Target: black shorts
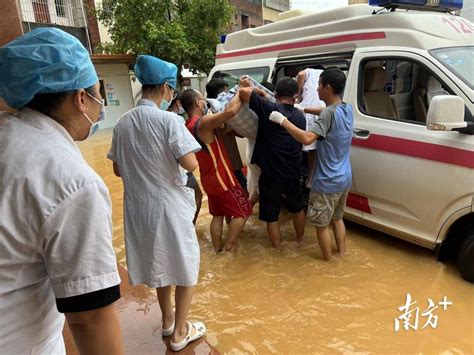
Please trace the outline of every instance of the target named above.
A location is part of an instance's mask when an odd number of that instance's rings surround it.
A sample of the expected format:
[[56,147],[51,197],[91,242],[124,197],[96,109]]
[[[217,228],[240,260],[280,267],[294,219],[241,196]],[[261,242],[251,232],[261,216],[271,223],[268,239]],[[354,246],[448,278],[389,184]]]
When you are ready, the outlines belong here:
[[289,180],[285,179],[280,179],[267,175],[261,174],[259,181],[259,219],[266,222],[274,222],[278,221],[281,206],[283,198],[283,193],[286,197],[286,204],[289,213],[296,213],[302,211],[304,207],[301,185],[299,179],[293,179]]

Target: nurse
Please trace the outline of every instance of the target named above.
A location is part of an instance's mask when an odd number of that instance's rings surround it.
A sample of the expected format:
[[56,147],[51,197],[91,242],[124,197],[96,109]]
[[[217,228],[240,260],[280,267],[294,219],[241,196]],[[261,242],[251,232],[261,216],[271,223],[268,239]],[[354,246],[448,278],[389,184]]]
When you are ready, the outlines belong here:
[[[163,318],[162,331],[163,336],[172,336],[170,346],[173,351],[180,351],[189,343],[203,336],[207,330],[202,322],[188,322],[187,318],[192,299],[193,289],[197,282],[200,262],[200,250],[193,223],[196,207],[193,190],[185,186],[187,181],[186,171],[191,172],[197,168],[198,164],[194,153],[200,150],[200,146],[185,127],[183,120],[173,113],[166,111],[175,96],[177,69],[175,65],[152,56],[143,55],[137,58],[135,73],[142,86],[142,97],[137,106],[122,116],[114,128],[112,146],[108,157],[112,160],[115,174],[122,177],[124,188],[124,219],[127,262],[130,284],[134,285],[143,284],[156,289]],[[176,313],[172,309],[171,294],[173,285],[176,286],[175,295]]]
[[104,118],[103,101],[100,95],[98,79],[87,51],[76,38],[60,30],[52,28],[40,28],[20,37],[0,49],[0,97],[11,108],[18,110],[15,114],[0,112],[0,352],[4,354],[66,354],[61,332],[66,318],[80,354],[123,354],[123,347],[120,326],[113,303],[120,298],[119,278],[112,240],[111,205],[107,189],[103,181],[84,160],[75,142],[87,139],[97,128],[98,122]]

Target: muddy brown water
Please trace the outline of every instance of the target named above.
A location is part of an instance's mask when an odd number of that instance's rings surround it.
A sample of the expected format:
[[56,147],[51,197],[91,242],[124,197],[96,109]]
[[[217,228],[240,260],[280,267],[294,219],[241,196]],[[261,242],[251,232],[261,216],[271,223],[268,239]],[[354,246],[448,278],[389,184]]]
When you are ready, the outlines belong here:
[[[298,354],[329,353],[393,353],[474,354],[474,286],[462,280],[454,265],[437,262],[433,252],[353,223],[348,223],[347,256],[334,258],[331,262],[322,262],[313,227],[306,228],[304,245],[297,249],[289,215],[282,213],[283,252],[271,249],[264,226],[258,219],[255,211],[242,234],[238,251],[234,254],[214,255],[209,232],[210,217],[205,198],[196,229],[201,247],[201,265],[199,283],[196,288],[190,318],[205,321],[208,328],[207,342],[225,354],[291,353]],[[114,234],[114,246],[119,263],[125,266],[125,253],[123,237],[122,186],[121,180],[113,175],[111,162],[106,159],[111,140],[111,130],[103,130],[87,141],[79,144],[86,159],[105,181],[110,191],[113,204]],[[419,308],[419,323],[417,329],[394,331],[395,319],[404,313],[396,308],[405,305],[407,292],[417,303],[409,309]],[[422,329],[429,317],[421,315],[428,308],[428,298],[438,306],[431,314],[437,317],[437,326]],[[445,310],[438,303],[446,296],[451,303]],[[142,312],[137,302],[137,312]]]

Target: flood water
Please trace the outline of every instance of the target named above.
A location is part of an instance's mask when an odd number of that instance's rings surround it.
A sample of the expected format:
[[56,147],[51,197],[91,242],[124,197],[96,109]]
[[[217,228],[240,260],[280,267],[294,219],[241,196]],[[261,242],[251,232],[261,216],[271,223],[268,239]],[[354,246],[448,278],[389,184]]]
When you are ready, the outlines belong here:
[[[257,212],[250,218],[241,237],[238,251],[234,254],[214,254],[209,232],[210,217],[207,207],[207,201],[205,196],[196,228],[201,248],[201,267],[199,283],[196,288],[190,318],[204,321],[208,328],[207,341],[221,353],[230,354],[284,353],[301,354],[326,353],[393,353],[474,354],[474,286],[462,280],[454,265],[437,262],[433,252],[361,226],[347,222],[347,256],[336,257],[330,262],[322,262],[314,228],[307,227],[303,247],[297,248],[289,215],[282,214],[283,251],[276,251],[271,248],[264,225],[258,220]],[[125,267],[125,254],[123,237],[122,184],[120,179],[113,176],[112,165],[106,158],[111,139],[111,130],[104,130],[80,145],[85,158],[102,177],[109,188],[113,204],[114,234],[114,245],[119,263]],[[394,331],[395,319],[403,314],[396,308],[405,305],[408,292],[417,303],[409,309],[419,308],[418,329]],[[430,313],[437,318],[436,328],[429,326],[422,330],[429,318],[428,314],[422,315],[428,307],[428,298],[438,307]],[[439,303],[445,295],[452,304],[443,309]],[[412,313],[412,326],[417,314]],[[141,306],[137,303],[137,313]]]

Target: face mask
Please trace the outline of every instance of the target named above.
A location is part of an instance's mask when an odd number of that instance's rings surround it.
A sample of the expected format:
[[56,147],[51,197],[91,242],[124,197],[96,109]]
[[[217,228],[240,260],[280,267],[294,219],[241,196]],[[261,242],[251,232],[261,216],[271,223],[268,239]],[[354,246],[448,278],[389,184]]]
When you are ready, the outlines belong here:
[[[170,100],[170,101],[165,100],[164,95],[160,104],[159,109],[164,110],[162,111],[167,111],[171,104],[172,98],[172,96]],[[169,88],[168,86],[168,90],[170,90]]]
[[84,115],[90,123],[91,124],[88,135],[86,139],[96,133],[99,127],[99,123],[104,121],[105,119],[106,114],[105,110],[104,99],[99,100],[93,96],[86,92],[86,94],[90,97],[95,101],[101,105],[100,113],[99,116],[98,120],[94,123],[84,111]]
[[185,111],[182,106],[179,106],[178,115],[182,115],[186,112]]
[[171,104],[171,102],[169,101],[167,101],[163,98],[160,104],[159,109],[165,111],[167,111],[169,107]]
[[204,107],[201,107],[198,103],[198,106],[200,106],[203,112],[203,116],[207,115],[209,111],[208,107],[207,106],[207,100],[206,102],[203,98],[202,100],[199,100],[199,102],[204,101],[205,103],[204,102]]

